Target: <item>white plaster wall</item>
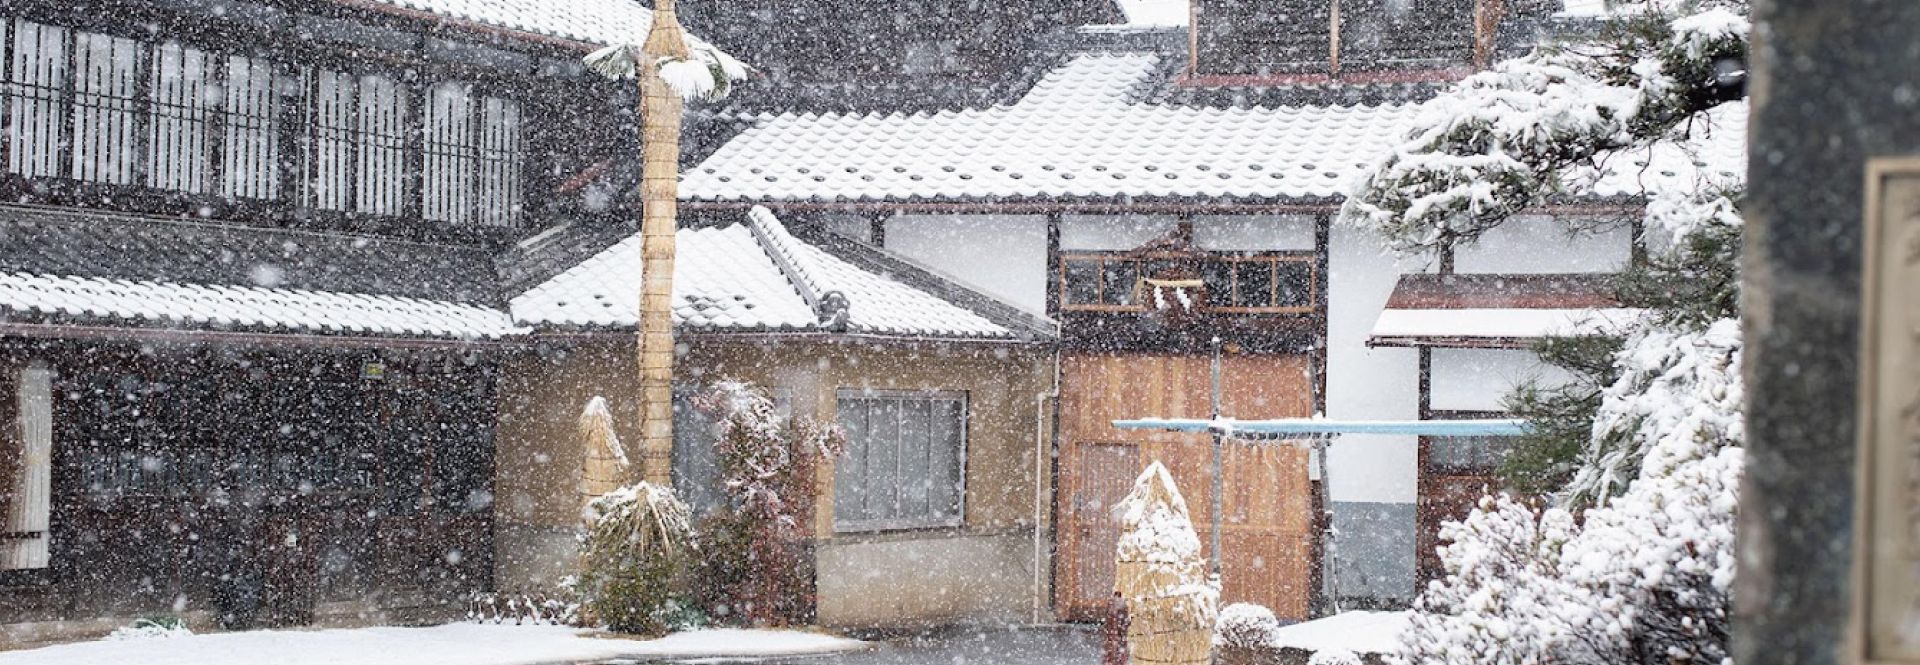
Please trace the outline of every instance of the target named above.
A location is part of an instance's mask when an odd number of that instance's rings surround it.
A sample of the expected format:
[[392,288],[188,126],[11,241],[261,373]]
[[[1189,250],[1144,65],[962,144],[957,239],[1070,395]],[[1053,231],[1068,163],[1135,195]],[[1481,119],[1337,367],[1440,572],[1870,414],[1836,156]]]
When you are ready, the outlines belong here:
[[[1308,251],[1314,249],[1314,219],[1307,216],[1256,215],[1201,215],[1192,217],[1195,243],[1204,249],[1262,251],[1295,250]],[[1170,215],[1063,215],[1061,221],[1061,248],[1070,251],[1106,251],[1131,250],[1170,231],[1177,223],[1177,218]]]
[[1485,234],[1473,245],[1458,248],[1455,252],[1454,269],[1460,273],[1501,273],[1514,274],[1615,272],[1627,266],[1631,257],[1632,243],[1631,229],[1626,224],[1615,224],[1603,229],[1571,233],[1573,228],[1567,221],[1545,216],[1526,216],[1512,219]]
[[1045,313],[1046,255],[1046,221],[1042,216],[948,215],[898,215],[886,222],[885,248],[903,255],[950,277],[1036,314]]
[[1526,382],[1536,380],[1546,385],[1555,385],[1568,379],[1569,375],[1564,369],[1543,363],[1533,352],[1522,349],[1435,349],[1432,353],[1432,368],[1430,376],[1431,408],[1439,410],[1504,411],[1502,403],[1514,388]]
[[[1328,273],[1328,338],[1327,417],[1342,419],[1412,420],[1418,418],[1418,358],[1416,350],[1404,348],[1367,348],[1365,340],[1401,273],[1423,271],[1424,265],[1401,265],[1383,253],[1381,240],[1371,234],[1335,225],[1331,235]],[[1330,501],[1338,502],[1410,503],[1416,501],[1417,443],[1413,437],[1344,435],[1330,448]]]
[[1173,215],[1062,215],[1060,223],[1061,234],[1060,243],[1061,249],[1069,251],[1108,251],[1131,250],[1169,231],[1178,221]]
[[1253,215],[1200,215],[1193,218],[1195,243],[1204,248],[1219,250],[1242,250],[1265,251],[1294,250],[1310,251],[1314,249],[1314,218],[1309,216]]
[[827,231],[833,234],[863,242],[871,242],[871,221],[866,215],[848,214],[829,214],[821,217],[821,223]]

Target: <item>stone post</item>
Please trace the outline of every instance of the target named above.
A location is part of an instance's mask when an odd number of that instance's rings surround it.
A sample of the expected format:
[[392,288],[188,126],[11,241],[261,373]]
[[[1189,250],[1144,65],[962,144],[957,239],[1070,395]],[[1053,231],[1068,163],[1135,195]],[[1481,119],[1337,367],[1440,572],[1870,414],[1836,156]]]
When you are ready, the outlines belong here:
[[[1742,489],[1733,631],[1733,661],[1746,665],[1777,663],[1818,664],[1866,662],[1849,632],[1859,627],[1851,617],[1855,553],[1861,333],[1861,288],[1866,172],[1869,158],[1920,153],[1920,3],[1855,0],[1756,0],[1750,88],[1750,173],[1745,242],[1746,379],[1748,384],[1748,464]],[[1914,601],[1913,590],[1873,586],[1875,593],[1898,593]]]

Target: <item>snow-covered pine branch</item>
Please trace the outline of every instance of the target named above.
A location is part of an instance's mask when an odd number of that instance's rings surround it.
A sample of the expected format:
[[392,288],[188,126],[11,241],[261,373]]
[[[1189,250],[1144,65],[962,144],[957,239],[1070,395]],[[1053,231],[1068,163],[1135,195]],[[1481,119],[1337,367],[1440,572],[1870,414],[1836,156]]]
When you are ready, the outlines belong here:
[[1569,181],[1611,153],[1675,139],[1675,130],[1692,117],[1737,96],[1743,80],[1748,24],[1744,5],[1652,3],[1641,11],[1619,16],[1602,41],[1546,47],[1466,79],[1424,106],[1404,141],[1352,187],[1341,216],[1345,223],[1379,232],[1394,251],[1411,255],[1473,240],[1516,213],[1578,188],[1582,183]]
[[[746,79],[750,71],[747,66],[723,51],[704,44],[696,44],[689,47],[689,58],[663,58],[656,63],[659,77],[686,101],[724,99],[730,92],[734,83]],[[611,79],[629,79],[636,76],[644,57],[640,44],[609,45],[584,57],[583,62],[593,71]]]

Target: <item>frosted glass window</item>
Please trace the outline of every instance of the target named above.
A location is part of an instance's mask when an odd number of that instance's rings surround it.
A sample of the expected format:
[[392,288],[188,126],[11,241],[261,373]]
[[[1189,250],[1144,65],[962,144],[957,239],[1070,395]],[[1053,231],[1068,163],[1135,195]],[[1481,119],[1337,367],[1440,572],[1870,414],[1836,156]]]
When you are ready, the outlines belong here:
[[52,430],[53,405],[51,388],[52,371],[36,365],[17,372],[13,430],[0,444],[12,449],[0,459],[17,460],[9,467],[0,467],[0,492],[5,492],[0,507],[4,507],[4,524],[0,524],[0,570],[42,569],[48,567],[50,560],[50,533]]
[[960,526],[963,514],[966,401],[962,393],[885,392],[844,390],[838,396],[838,419],[847,436],[847,451],[836,463],[835,517],[837,530],[846,531],[953,527]]

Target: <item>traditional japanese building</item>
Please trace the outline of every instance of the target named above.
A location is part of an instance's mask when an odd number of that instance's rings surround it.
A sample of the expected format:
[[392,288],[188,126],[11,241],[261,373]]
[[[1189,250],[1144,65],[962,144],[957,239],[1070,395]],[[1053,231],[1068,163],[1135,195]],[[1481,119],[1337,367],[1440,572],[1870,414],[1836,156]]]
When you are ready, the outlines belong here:
[[[0,515],[0,647],[103,633],[142,617],[172,613],[199,627],[438,621],[458,617],[473,593],[550,583],[571,561],[579,446],[570,430],[588,393],[605,396],[637,423],[627,384],[637,279],[631,86],[588,75],[578,59],[592,49],[644,35],[650,12],[626,0],[468,2],[112,0],[76,4],[23,0],[0,7],[0,106],[8,131],[0,141]],[[687,220],[679,280],[687,388],[728,376],[773,388],[792,409],[870,428],[852,440],[894,460],[893,476],[823,478],[822,487],[859,487],[872,498],[839,507],[876,529],[935,523],[971,534],[932,542],[894,536],[868,548],[825,544],[819,548],[821,616],[865,623],[885,617],[1025,616],[1033,598],[1034,566],[1035,505],[1048,497],[1034,396],[1051,390],[1050,325],[875,249],[831,238],[795,239],[772,214],[741,212]],[[701,426],[682,426],[685,491],[711,499],[711,469],[701,470]],[[929,556],[978,563],[916,587],[874,577],[912,570]]]
[[[1516,382],[1553,376],[1525,349],[1529,341],[1613,314],[1606,278],[1634,261],[1642,194],[1653,187],[1738,169],[1743,109],[1720,114],[1692,149],[1620,155],[1599,166],[1593,186],[1509,223],[1476,245],[1397,263],[1369,233],[1336,225],[1336,214],[1352,181],[1396,146],[1425,103],[1446,85],[1536,44],[1565,20],[1558,2],[1433,1],[1122,2],[1128,22],[1067,29],[1035,47],[1027,73],[1010,75],[999,96],[950,107],[743,108],[714,122],[731,130],[684,178],[685,208],[718,212],[767,205],[797,227],[813,227],[898,253],[1060,323],[1061,396],[1056,458],[1054,608],[1062,618],[1092,618],[1111,594],[1114,528],[1108,509],[1149,461],[1166,462],[1192,506],[1210,505],[1210,446],[1203,436],[1115,430],[1112,418],[1209,416],[1211,357],[1221,353],[1220,415],[1240,418],[1319,417],[1386,420],[1493,415]],[[1419,551],[1431,551],[1434,525],[1463,511],[1462,495],[1484,487],[1501,455],[1499,443],[1353,435],[1333,445],[1327,479],[1302,449],[1230,442],[1224,460],[1224,600],[1260,602],[1284,617],[1304,618],[1325,607],[1402,606],[1415,594]]]

